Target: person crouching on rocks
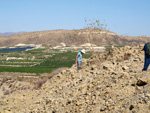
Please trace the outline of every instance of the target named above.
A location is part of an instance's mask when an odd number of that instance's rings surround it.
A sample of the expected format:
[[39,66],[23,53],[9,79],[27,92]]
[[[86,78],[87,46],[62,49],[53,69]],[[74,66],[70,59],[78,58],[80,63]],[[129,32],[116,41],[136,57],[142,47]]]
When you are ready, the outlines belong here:
[[85,54],[85,49],[83,49],[79,52],[77,53],[79,54],[77,54],[75,63],[77,64],[77,70],[80,70],[82,67],[82,55]]
[[147,71],[148,67],[150,63],[150,43],[147,43],[145,44],[143,49],[145,53],[145,57],[144,68],[143,67],[142,71]]

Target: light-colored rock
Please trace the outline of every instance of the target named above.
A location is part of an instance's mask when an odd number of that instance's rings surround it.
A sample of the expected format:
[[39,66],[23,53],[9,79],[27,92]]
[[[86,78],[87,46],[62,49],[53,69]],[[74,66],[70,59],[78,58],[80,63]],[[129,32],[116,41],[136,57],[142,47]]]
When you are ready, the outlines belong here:
[[78,73],[77,70],[76,65],[73,65],[70,69],[66,69],[58,73],[42,85],[41,89],[37,90],[27,89],[22,86],[30,86],[20,81],[15,83],[9,80],[4,80],[0,79],[2,91],[7,90],[14,87],[15,91],[4,98],[0,98],[0,112],[13,112],[17,113],[24,112],[56,112],[60,113],[69,112],[89,112],[96,113],[102,112],[109,113],[113,112],[124,113],[128,113],[132,112],[141,113],[143,112],[148,113],[150,104],[150,71],[144,72],[141,71],[143,67],[144,58],[144,54],[141,50],[142,46],[138,46],[132,47],[126,46],[128,47],[118,48],[114,47],[110,52],[94,55],[90,59],[86,60],[84,58],[83,67]]

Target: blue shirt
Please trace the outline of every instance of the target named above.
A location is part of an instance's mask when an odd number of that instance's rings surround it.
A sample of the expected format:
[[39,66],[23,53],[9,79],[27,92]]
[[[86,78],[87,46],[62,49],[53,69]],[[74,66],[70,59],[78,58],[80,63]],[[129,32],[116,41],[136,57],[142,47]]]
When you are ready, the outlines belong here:
[[76,55],[78,55],[77,61],[80,62],[82,62],[82,53],[80,52]]

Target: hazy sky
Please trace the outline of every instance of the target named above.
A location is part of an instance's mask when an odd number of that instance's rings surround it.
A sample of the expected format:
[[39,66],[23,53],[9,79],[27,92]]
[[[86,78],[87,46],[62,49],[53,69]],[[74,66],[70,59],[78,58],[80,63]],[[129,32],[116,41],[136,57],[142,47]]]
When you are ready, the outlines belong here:
[[35,31],[51,30],[58,29],[80,29],[85,27],[86,26],[85,19],[84,18],[93,20],[94,19],[98,19],[103,23],[107,24],[107,29],[108,29],[113,32],[123,35],[137,36],[144,35],[150,36],[150,0],[0,0],[0,32],[13,32],[28,31],[26,32]]

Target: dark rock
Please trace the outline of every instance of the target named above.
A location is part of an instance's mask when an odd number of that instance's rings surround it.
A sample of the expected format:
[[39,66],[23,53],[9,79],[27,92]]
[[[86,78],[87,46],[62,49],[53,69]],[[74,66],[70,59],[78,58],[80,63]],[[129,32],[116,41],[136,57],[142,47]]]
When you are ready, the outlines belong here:
[[132,105],[130,105],[129,110],[133,110],[134,106]]
[[138,86],[144,86],[148,83],[147,82],[140,80],[138,80],[136,84]]

